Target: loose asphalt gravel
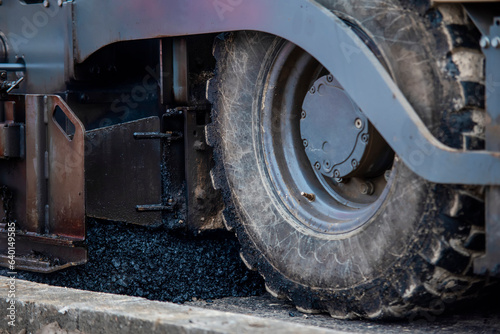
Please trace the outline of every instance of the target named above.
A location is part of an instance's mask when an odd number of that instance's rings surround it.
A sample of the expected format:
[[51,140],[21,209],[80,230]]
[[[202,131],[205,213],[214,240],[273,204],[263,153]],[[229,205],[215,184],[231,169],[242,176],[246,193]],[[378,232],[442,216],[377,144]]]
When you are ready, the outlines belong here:
[[[53,285],[100,292],[104,292],[142,297],[153,300],[181,303],[198,299],[209,301],[213,299],[232,296],[237,297],[256,296],[265,293],[263,279],[255,272],[249,271],[239,258],[239,243],[233,235],[223,232],[219,236],[189,237],[173,234],[162,228],[153,228],[91,220],[87,224],[88,263],[82,266],[74,267],[50,274],[19,272],[17,278]],[[7,271],[1,268],[0,275],[5,275]]]

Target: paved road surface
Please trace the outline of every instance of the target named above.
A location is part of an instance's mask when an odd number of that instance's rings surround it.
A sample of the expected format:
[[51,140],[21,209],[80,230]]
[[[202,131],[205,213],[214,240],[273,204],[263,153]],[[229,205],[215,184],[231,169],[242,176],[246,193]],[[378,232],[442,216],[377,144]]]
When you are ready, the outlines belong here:
[[299,312],[288,302],[277,300],[268,294],[260,297],[232,298],[226,298],[214,300],[209,303],[205,301],[198,301],[185,303],[189,305],[224,311],[246,314],[286,321],[292,323],[317,326],[352,333],[382,333],[386,334],[419,333],[473,334],[480,333],[500,333],[500,298],[496,294],[487,300],[481,301],[479,305],[466,305],[463,309],[438,316],[427,314],[428,319],[421,318],[413,322],[408,321],[392,323],[375,322],[356,320],[337,320],[323,314],[315,315],[305,315]]

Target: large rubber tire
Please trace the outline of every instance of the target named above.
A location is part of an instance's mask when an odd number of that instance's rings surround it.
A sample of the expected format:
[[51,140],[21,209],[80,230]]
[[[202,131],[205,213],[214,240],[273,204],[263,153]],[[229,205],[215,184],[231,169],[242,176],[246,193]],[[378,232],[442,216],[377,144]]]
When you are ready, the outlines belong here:
[[[227,228],[235,230],[242,245],[242,258],[248,266],[259,271],[265,279],[267,289],[273,296],[289,298],[302,312],[328,312],[335,318],[367,317],[372,318],[428,317],[441,313],[452,302],[476,295],[485,282],[483,278],[472,276],[472,260],[481,253],[484,236],[481,192],[472,187],[447,186],[432,184],[421,179],[396,159],[388,196],[374,216],[360,228],[344,234],[324,234],[300,225],[283,205],[272,186],[261,151],[259,117],[264,96],[269,88],[266,84],[267,75],[285,41],[270,35],[254,32],[237,32],[217,41],[214,50],[218,69],[209,86],[209,98],[214,103],[213,122],[207,129],[207,138],[215,151],[216,166],[212,174],[214,185],[223,191],[226,206],[225,217]],[[338,1],[319,0],[320,3],[341,17],[359,26],[376,44],[400,88],[423,120],[439,139],[452,147],[481,148],[482,91],[482,56],[477,49],[475,31],[460,6],[444,6],[433,9],[419,1],[371,0]]]

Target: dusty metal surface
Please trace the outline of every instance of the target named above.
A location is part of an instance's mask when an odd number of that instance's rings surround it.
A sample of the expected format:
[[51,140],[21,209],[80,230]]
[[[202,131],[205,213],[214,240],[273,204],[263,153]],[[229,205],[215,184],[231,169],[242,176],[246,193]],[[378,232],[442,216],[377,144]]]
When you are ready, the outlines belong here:
[[0,157],[5,158],[19,158],[24,156],[24,124],[14,124],[12,125],[0,125]]
[[[77,241],[32,234],[17,233],[15,237],[15,260],[16,264],[15,268],[19,270],[26,270],[43,273],[48,273],[63,269],[72,266],[85,264],[87,260],[87,248]],[[0,256],[0,266],[5,267],[10,267],[9,258],[6,254],[7,237],[7,233],[0,233],[0,251],[3,253]]]
[[476,26],[480,31],[482,35],[489,35],[490,26],[493,21],[494,17],[500,13],[500,5],[499,1],[490,1],[486,3],[480,3],[480,1],[476,1],[472,2],[468,2],[464,4],[464,8],[465,8],[469,16]]
[[21,87],[21,92],[28,92],[34,94],[51,94],[64,91],[67,78],[72,75],[73,69],[71,65],[72,39],[72,32],[70,24],[72,16],[72,7],[65,1],[61,1],[60,7],[57,0],[50,0],[47,7],[40,3],[36,3],[27,5],[19,1],[3,1],[0,7],[0,30],[6,46],[6,61],[10,67],[21,66],[15,64],[25,62],[25,68],[29,75],[26,81]]
[[[84,127],[59,96],[28,95],[25,99],[21,97],[13,98],[12,104],[7,109],[7,115],[10,107],[20,120],[26,118],[26,160],[15,159],[0,161],[0,167],[2,178],[1,182],[11,193],[13,205],[10,211],[2,214],[6,222],[16,221],[16,256],[18,260],[18,268],[46,272],[63,268],[69,265],[82,264],[86,262],[86,249],[80,244],[85,238],[85,198],[84,175]],[[5,225],[0,231],[0,265],[7,266],[7,229]]]
[[[486,98],[488,121],[485,131],[486,150],[495,151],[500,152],[500,93],[495,87],[496,83],[500,81],[500,17],[496,17],[490,23],[489,34],[483,35],[481,42],[482,49],[486,57],[486,87],[487,91]],[[486,217],[486,254],[474,262],[474,271],[479,274],[484,274],[488,273],[495,276],[500,276],[500,186],[489,186],[486,191]]]
[[[42,162],[50,167],[44,173],[48,179],[48,204],[45,208],[45,215],[49,215],[45,222],[45,233],[72,238],[79,240],[85,240],[85,158],[84,154],[85,142],[85,127],[59,96],[27,96],[28,122],[31,118],[40,118],[40,112],[43,112],[47,126],[47,139],[48,150]],[[64,121],[63,125],[55,118],[58,112]],[[38,113],[37,117],[31,114],[30,105],[37,106],[32,110]],[[39,147],[39,142],[35,142],[35,146]],[[37,174],[38,179],[42,179],[40,174]],[[32,104],[33,99],[38,101]]]
[[189,82],[188,74],[189,76],[188,59],[187,42],[185,38],[175,38],[173,41],[173,58],[173,93],[175,102],[179,105],[186,105],[189,101],[189,92],[188,88]]
[[158,133],[160,129],[160,123],[157,116],[93,130],[86,133],[87,146],[86,163],[87,215],[91,217],[144,225],[161,224],[162,220],[161,210],[138,210],[137,207],[160,204],[162,192],[161,181],[161,152],[160,141],[155,138],[141,140],[133,137],[135,133]]
[[[0,158],[24,158],[25,152],[25,146],[24,139],[25,141],[24,117],[15,111],[16,101],[2,101],[0,108]],[[2,75],[0,72],[0,79]]]
[[189,229],[196,231],[218,229],[224,229],[222,218],[222,214],[223,206],[220,191],[214,189],[210,179],[210,172],[213,164],[212,155],[212,148],[207,145],[205,141],[205,127],[208,122],[209,115],[209,111],[202,108],[198,110],[196,108],[184,111],[185,121],[185,145],[186,173],[188,205],[188,221]]

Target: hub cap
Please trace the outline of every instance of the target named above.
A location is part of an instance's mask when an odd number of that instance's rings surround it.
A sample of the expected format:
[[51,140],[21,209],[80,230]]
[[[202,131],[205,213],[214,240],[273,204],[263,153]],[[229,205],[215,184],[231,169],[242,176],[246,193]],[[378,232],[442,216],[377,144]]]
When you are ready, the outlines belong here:
[[332,75],[322,77],[315,82],[307,94],[302,107],[300,129],[303,139],[303,144],[312,167],[321,172],[324,176],[340,178],[355,176],[367,148],[369,136],[368,129],[368,120],[341,87],[334,79]]

